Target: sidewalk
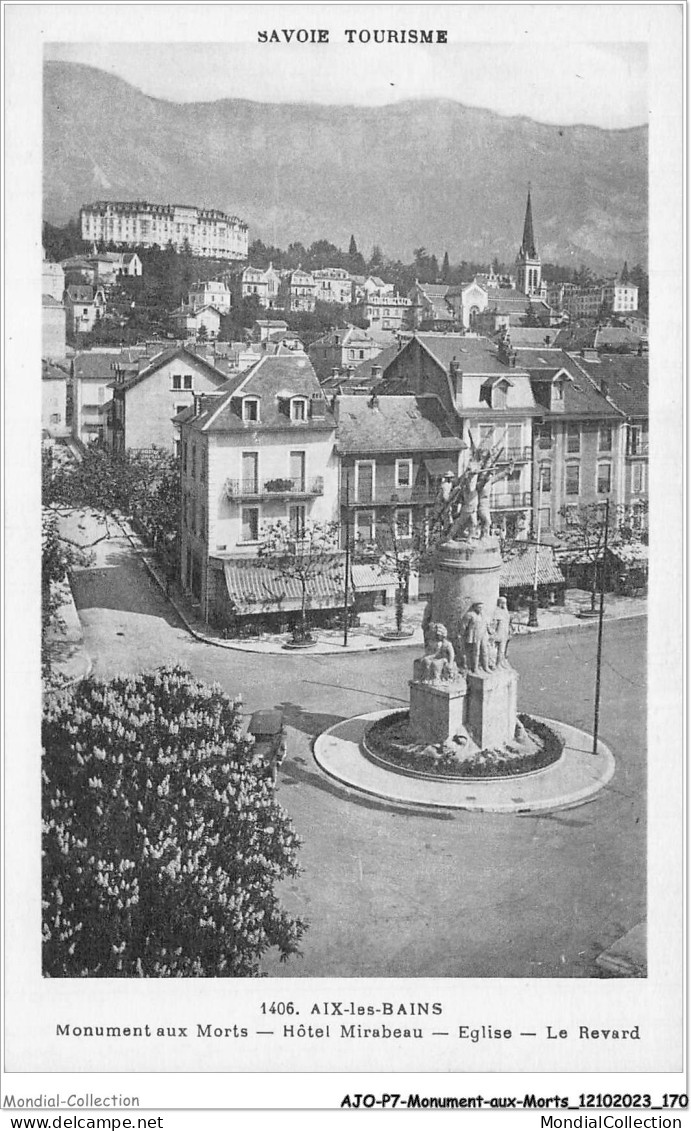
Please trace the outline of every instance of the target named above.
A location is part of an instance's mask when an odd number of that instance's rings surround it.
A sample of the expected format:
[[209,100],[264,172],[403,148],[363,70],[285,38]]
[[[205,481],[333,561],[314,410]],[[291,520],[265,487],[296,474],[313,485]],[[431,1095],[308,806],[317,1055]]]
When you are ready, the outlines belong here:
[[[121,519],[120,524],[130,542],[188,630],[197,638],[204,642],[231,650],[259,653],[294,655],[299,653],[284,647],[289,637],[285,634],[264,634],[250,640],[224,639],[219,631],[204,623],[199,606],[193,604],[177,583],[168,582],[153,553],[125,521]],[[414,646],[420,649],[424,644],[421,624],[426,601],[421,601],[405,606],[402,629],[410,634],[399,640],[385,640],[383,635],[395,629],[393,605],[360,615],[360,627],[348,629],[348,644],[344,647],[342,630],[317,629],[318,643],[305,651],[310,655],[348,653]],[[528,627],[528,610],[514,614],[512,620],[517,634],[597,625],[597,617],[582,619],[578,613],[590,609],[590,594],[579,590],[567,590],[565,606],[539,609],[537,628]],[[646,598],[627,598],[607,595],[605,619],[621,619],[645,616],[647,612]]]
[[64,587],[64,600],[59,609],[58,615],[64,626],[64,632],[56,628],[49,632],[49,644],[51,656],[51,665],[54,671],[64,679],[66,685],[70,685],[88,677],[92,670],[93,662],[84,645],[83,630],[69,582],[66,580]]

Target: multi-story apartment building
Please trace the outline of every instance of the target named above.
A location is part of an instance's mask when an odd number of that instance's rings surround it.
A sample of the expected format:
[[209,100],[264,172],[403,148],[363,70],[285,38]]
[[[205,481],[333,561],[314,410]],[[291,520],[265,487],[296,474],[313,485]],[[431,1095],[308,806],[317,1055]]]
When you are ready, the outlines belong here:
[[356,315],[368,321],[372,330],[398,331],[403,328],[407,319],[410,306],[408,298],[392,293],[380,295],[375,292],[361,298],[354,308]]
[[270,263],[267,269],[258,268],[249,265],[229,279],[230,290],[236,301],[256,297],[260,306],[266,309],[276,309],[279,305],[279,295],[281,278],[279,274]]
[[350,274],[343,268],[327,267],[313,271],[313,275],[316,281],[316,300],[329,303],[348,305],[352,302],[352,283]]
[[586,357],[578,359],[579,368],[586,373],[597,386],[602,396],[619,411],[623,418],[622,437],[617,450],[622,464],[617,471],[618,492],[615,500],[639,513],[641,526],[647,526],[649,434],[649,363],[647,355],[594,354],[586,352]]
[[64,303],[67,314],[67,329],[73,333],[89,333],[105,312],[106,304],[105,295],[102,288],[95,288],[85,285],[68,285],[64,293]]
[[65,359],[66,354],[66,310],[64,304],[45,292],[42,296],[42,316],[41,327],[42,339],[41,355],[43,359],[57,360]]
[[282,275],[279,292],[279,306],[287,312],[314,312],[317,285],[313,274],[299,268],[289,271]]
[[49,296],[61,303],[63,298],[63,294],[65,289],[65,273],[64,269],[60,263],[50,262],[44,259],[42,265],[42,287],[41,294]]
[[83,444],[105,441],[108,407],[112,399],[111,386],[118,373],[131,376],[138,372],[140,359],[144,354],[143,349],[122,350],[115,349],[89,350],[77,352],[72,359],[70,367],[70,382],[68,394],[72,435]]
[[178,252],[187,245],[195,255],[228,260],[246,259],[248,252],[248,225],[237,217],[217,210],[177,204],[155,204],[145,201],[99,201],[80,208],[81,238],[90,242],[105,243],[111,241],[124,247],[153,246],[165,247],[170,243]]
[[602,304],[609,311],[616,314],[631,314],[638,309],[638,287],[628,282],[624,283],[615,279],[607,282],[602,289]]
[[519,346],[511,351],[516,355],[516,364],[529,373],[540,416],[536,419],[533,440],[533,501],[534,527],[539,516],[541,532],[558,531],[569,524],[569,516],[580,508],[604,502],[608,497],[614,506],[625,499],[624,471],[625,425],[624,415],[607,394],[607,390],[585,370],[581,360],[558,348],[543,346],[539,348]]
[[370,396],[347,395],[336,398],[337,444],[340,460],[340,501],[342,531],[349,530],[356,543],[364,547],[377,544],[385,548],[395,538],[402,548],[411,545],[414,533],[422,533],[429,512],[437,497],[442,475],[458,475],[460,451],[467,446],[456,433],[453,421],[446,413],[435,394],[379,396],[374,393]]
[[111,405],[108,412],[106,440],[109,447],[117,453],[130,449],[146,449],[155,446],[174,452],[178,450],[179,431],[172,419],[193,403],[194,394],[213,392],[228,379],[227,373],[220,370],[204,356],[182,345],[176,345],[142,361],[135,371],[119,366],[115,369]]
[[228,313],[231,308],[231,294],[224,280],[208,280],[195,282],[190,288],[188,295],[188,305],[194,310],[213,305],[222,315]]
[[571,319],[582,318],[598,318],[603,308],[603,288],[599,285],[575,289],[568,294],[565,299],[565,307]]
[[384,368],[380,397],[393,394],[435,395],[441,403],[447,417],[455,422],[455,433],[467,441],[469,432],[475,444],[493,444],[500,456],[497,475],[492,486],[491,504],[495,523],[509,535],[527,533],[532,503],[531,494],[532,422],[539,413],[527,370],[517,365],[514,358],[506,352],[502,355],[488,339],[467,337],[460,334],[431,334],[417,333]]
[[171,318],[179,336],[183,338],[190,336],[197,336],[202,332],[208,339],[215,339],[219,333],[222,315],[220,311],[214,306],[208,304],[201,306],[182,306],[172,313]]
[[446,297],[450,288],[445,284],[433,284],[421,283],[417,281],[408,293],[407,298],[410,305],[407,320],[410,329],[426,328],[431,329],[452,329],[456,318],[454,310],[447,301]]
[[45,434],[54,438],[67,436],[69,432],[67,425],[67,396],[68,374],[66,370],[44,359],[42,363],[42,429]]
[[381,346],[371,338],[367,331],[350,326],[343,329],[335,329],[313,343],[308,347],[308,353],[318,377],[321,381],[336,370],[340,372],[354,369],[363,362],[373,359],[381,352]]
[[[194,397],[194,406],[177,419],[181,430],[182,489],[181,582],[200,604],[205,620],[224,626],[251,615],[283,615],[301,607],[292,586],[255,562],[265,528],[278,520],[287,523],[298,541],[303,537],[310,521],[335,521],[338,513],[338,468],[335,450],[335,421],[306,354],[288,353],[264,357],[248,371],[228,381],[215,395]],[[343,602],[341,587],[321,577],[311,598],[312,606],[337,607]]]

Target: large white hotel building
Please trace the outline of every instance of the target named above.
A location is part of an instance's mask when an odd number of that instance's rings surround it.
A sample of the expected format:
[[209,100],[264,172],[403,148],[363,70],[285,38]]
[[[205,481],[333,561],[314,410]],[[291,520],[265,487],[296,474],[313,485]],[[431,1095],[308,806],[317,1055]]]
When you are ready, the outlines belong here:
[[144,201],[121,202],[111,201],[99,201],[82,207],[80,211],[81,233],[82,239],[92,242],[109,242],[128,247],[159,245],[163,249],[170,243],[180,252],[186,239],[194,255],[231,260],[245,260],[248,255],[248,225],[237,217],[215,210],[172,204],[154,204]]

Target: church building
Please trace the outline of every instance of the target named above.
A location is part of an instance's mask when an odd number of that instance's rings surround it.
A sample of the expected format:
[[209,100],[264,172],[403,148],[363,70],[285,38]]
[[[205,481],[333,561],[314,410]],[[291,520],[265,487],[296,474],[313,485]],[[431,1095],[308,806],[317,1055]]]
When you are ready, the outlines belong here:
[[517,275],[517,289],[528,296],[541,297],[541,259],[536,249],[533,227],[531,197],[530,189],[528,192],[522,242],[516,259]]

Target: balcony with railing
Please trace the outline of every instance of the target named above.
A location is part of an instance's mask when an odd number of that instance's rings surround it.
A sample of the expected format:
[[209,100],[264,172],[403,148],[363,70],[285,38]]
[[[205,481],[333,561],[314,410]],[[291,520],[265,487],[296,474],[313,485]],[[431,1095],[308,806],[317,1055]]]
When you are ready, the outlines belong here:
[[390,486],[378,486],[373,490],[365,492],[361,491],[356,494],[351,485],[350,490],[342,483],[341,488],[341,504],[352,507],[383,506],[392,506],[431,505],[436,499],[438,492],[438,487],[431,485],[394,488]]
[[532,448],[527,444],[526,446],[510,447],[505,447],[499,452],[498,461],[500,465],[506,463],[526,462],[531,460],[532,456]]
[[520,491],[505,492],[497,491],[490,494],[490,507],[493,509],[520,509],[531,506],[532,501],[530,492]]
[[324,495],[324,482],[323,477],[302,478],[275,478],[266,480],[252,479],[227,479],[224,485],[225,498],[230,501],[238,501],[288,497],[315,497]]
[[634,440],[628,439],[626,454],[627,458],[638,457],[647,457],[649,453],[649,441],[646,439],[638,439]]

